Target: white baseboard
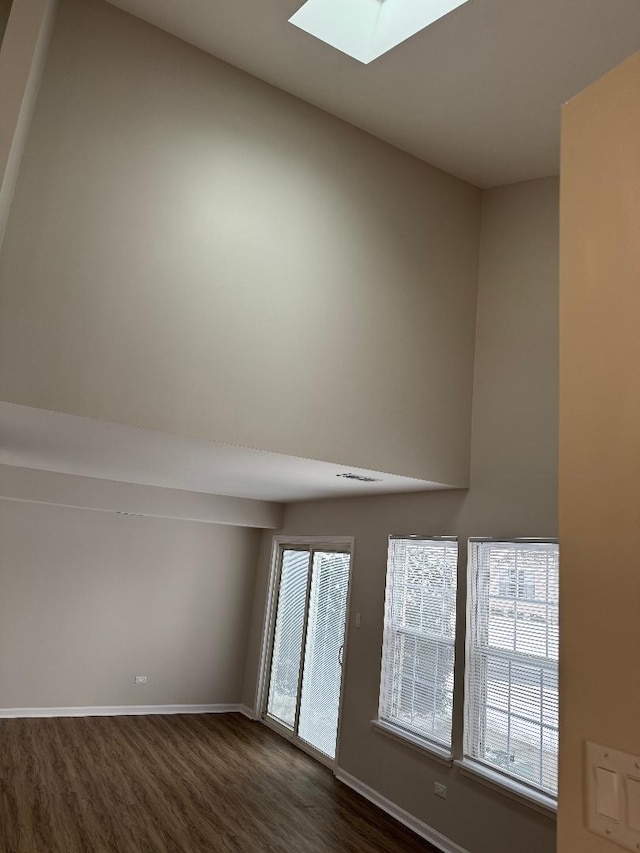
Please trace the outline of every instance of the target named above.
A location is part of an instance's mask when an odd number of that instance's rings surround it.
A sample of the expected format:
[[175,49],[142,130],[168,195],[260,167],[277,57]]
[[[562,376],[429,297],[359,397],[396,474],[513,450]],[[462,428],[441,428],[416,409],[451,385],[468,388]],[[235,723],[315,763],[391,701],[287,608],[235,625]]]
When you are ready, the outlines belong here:
[[355,777],[336,767],[333,775],[341,782],[374,804],[428,842],[443,853],[469,853],[465,849],[384,797],[376,791],[363,783]]
[[193,714],[244,713],[243,708],[240,704],[223,704],[201,705],[162,705],[71,707],[15,708],[0,709],[0,718],[71,717],[147,715]]
[[238,710],[242,714],[249,719],[254,721],[258,719],[258,717],[253,709],[245,705],[240,705]]

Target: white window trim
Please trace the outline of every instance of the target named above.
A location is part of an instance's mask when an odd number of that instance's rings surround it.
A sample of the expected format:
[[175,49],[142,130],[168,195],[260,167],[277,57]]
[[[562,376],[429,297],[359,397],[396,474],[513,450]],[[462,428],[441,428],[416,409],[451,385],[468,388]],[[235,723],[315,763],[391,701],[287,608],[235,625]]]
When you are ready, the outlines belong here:
[[454,765],[461,773],[490,788],[539,812],[555,819],[557,815],[557,799],[501,773],[470,758],[465,758],[454,761]]
[[393,724],[385,720],[377,719],[373,719],[371,724],[375,731],[392,739],[400,742],[409,747],[426,755],[430,758],[449,767],[453,766],[454,760],[452,751],[443,746]]

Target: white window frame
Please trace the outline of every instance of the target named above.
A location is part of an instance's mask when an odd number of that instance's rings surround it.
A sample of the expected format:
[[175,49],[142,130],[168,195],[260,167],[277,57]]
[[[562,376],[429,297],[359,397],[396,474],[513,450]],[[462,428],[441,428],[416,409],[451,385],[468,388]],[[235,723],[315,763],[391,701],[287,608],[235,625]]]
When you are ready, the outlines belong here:
[[[374,728],[378,733],[388,736],[426,754],[431,758],[448,766],[453,766],[453,721],[452,719],[451,742],[447,745],[429,737],[424,733],[386,718],[382,714],[382,699],[385,686],[385,659],[384,648],[388,641],[387,610],[389,602],[391,579],[391,568],[388,556],[387,565],[385,596],[383,646],[381,666],[379,702],[377,719],[371,721]],[[429,535],[390,535],[389,540],[389,555],[392,542],[396,540],[442,542],[455,543],[457,549],[456,564],[456,586],[454,602],[455,613],[457,609],[457,575],[459,563],[459,540],[457,536]],[[455,660],[457,641],[457,629],[450,640],[440,639],[436,642],[450,645]],[[452,703],[455,697],[455,682],[452,688]]]
[[[469,747],[470,727],[469,717],[473,700],[471,656],[473,654],[472,615],[476,600],[474,559],[473,550],[481,543],[511,543],[521,545],[533,544],[542,545],[558,545],[558,539],[549,537],[543,538],[472,537],[468,539],[467,600],[465,663],[464,742],[463,758],[454,762],[459,770],[480,782],[532,806],[536,809],[554,817],[557,811],[557,798],[538,787],[471,756]],[[519,580],[516,575],[517,594],[519,590]]]

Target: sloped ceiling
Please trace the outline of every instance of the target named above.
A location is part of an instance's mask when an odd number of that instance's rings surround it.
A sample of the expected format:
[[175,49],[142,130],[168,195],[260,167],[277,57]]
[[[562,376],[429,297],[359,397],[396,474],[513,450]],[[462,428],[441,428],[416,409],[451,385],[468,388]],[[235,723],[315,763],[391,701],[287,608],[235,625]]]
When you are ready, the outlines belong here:
[[366,67],[289,24],[288,19],[301,4],[300,0],[109,0],[117,6],[282,89],[297,96],[442,169],[484,188],[555,174],[558,170],[560,107],[567,100],[640,47],[640,0],[472,0]]

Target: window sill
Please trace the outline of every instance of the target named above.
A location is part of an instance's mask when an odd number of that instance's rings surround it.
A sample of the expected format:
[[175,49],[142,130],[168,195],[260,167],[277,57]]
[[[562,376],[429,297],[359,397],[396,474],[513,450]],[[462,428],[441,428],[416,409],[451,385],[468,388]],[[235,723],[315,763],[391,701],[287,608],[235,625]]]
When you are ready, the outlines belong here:
[[455,760],[455,767],[463,774],[547,816],[555,819],[557,815],[557,800],[550,796],[529,787],[521,783],[470,759]]
[[378,720],[372,720],[371,724],[375,731],[400,742],[407,746],[424,754],[434,760],[449,767],[453,766],[453,757],[450,751],[445,748],[384,721]]

